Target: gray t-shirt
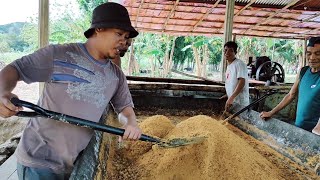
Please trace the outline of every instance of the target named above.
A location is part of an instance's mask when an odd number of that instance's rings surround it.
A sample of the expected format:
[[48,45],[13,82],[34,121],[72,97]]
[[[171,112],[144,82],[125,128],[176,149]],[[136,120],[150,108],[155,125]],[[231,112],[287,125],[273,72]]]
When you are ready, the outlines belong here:
[[244,78],[245,80],[245,84],[242,90],[234,100],[234,102],[243,106],[245,106],[249,105],[249,91],[248,72],[247,67],[245,63],[239,59],[235,59],[232,63],[227,66],[226,74],[225,89],[226,87],[227,96],[230,97],[233,93],[235,89],[238,82],[238,78]]
[[[121,112],[124,108],[129,106],[133,107],[132,97],[129,91],[125,76],[121,70],[109,60],[104,63],[96,61],[87,51],[84,44],[67,44],[63,45],[51,45],[39,50],[32,54],[21,58],[10,64],[19,71],[20,79],[28,83],[37,82],[45,82],[43,93],[39,100],[38,105],[46,109],[85,119],[96,122],[98,122],[109,102],[111,101],[116,112]],[[45,118],[40,117],[36,118],[31,118],[28,123],[15,153],[19,163],[26,166],[40,168],[49,168],[56,172],[70,172],[74,162],[78,155],[87,145],[93,134],[93,130]]]

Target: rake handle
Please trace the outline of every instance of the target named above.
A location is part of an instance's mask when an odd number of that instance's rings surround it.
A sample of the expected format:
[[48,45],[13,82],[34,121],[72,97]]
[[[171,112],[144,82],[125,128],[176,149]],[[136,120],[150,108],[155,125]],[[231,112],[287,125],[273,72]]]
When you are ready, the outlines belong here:
[[[69,123],[77,126],[84,127],[100,131],[105,132],[116,135],[123,136],[125,131],[125,130],[120,128],[114,127],[107,125],[90,121],[72,116],[71,116],[64,114],[55,112],[41,108],[41,107],[26,101],[20,100],[18,98],[14,97],[10,101],[16,106],[21,106],[26,107],[35,111],[36,112],[31,112],[19,111],[17,115],[21,117],[31,117],[40,116],[48,118],[62,122]],[[160,141],[162,140],[143,134],[142,134],[139,140],[144,141],[158,143],[162,142]]]
[[270,91],[269,91],[264,95],[261,97],[257,99],[247,106],[235,113],[230,116],[224,120],[223,120],[222,124],[224,124],[233,118],[237,116],[243,112],[247,110],[257,103],[261,101],[267,97],[277,92],[276,90],[272,90]]

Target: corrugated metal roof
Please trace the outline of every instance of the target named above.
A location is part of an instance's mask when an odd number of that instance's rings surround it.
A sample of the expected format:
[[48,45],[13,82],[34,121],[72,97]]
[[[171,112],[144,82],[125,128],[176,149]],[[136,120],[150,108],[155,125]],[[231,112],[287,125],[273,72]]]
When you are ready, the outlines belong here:
[[[223,1],[218,4],[214,4],[215,0],[197,3],[187,0],[183,0],[189,2],[157,0],[125,0],[124,3],[128,10],[133,24],[139,31],[158,33],[163,33],[175,35],[204,35],[208,36],[217,35],[222,35],[224,26],[226,7]],[[233,29],[233,34],[248,36],[270,37],[296,39],[303,39],[312,36],[320,36],[320,0],[317,0],[318,4],[309,0],[258,0],[254,3],[269,3],[263,7],[255,6],[252,4],[248,5],[252,0],[236,0],[236,5],[234,11],[235,15]],[[307,9],[311,9],[310,2],[313,8],[319,4],[318,11],[300,10],[294,8],[308,5]],[[242,3],[244,5],[238,5]]]

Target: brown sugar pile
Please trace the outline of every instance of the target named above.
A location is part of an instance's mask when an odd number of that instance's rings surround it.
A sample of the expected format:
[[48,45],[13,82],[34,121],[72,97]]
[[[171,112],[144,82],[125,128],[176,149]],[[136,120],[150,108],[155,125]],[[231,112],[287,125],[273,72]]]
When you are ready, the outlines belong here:
[[178,123],[175,127],[166,116],[152,116],[139,124],[145,134],[158,137],[165,139],[180,138],[186,138],[198,136],[206,136],[205,141],[197,144],[174,148],[161,148],[153,146],[149,143],[139,141],[131,142],[127,142],[126,147],[111,146],[109,151],[107,171],[103,179],[136,179],[147,180],[151,179],[158,180],[163,180],[178,179],[189,180],[199,179],[204,180],[237,179],[303,179],[294,174],[283,173],[287,169],[282,169],[268,160],[258,152],[243,139],[235,134],[219,122],[207,116],[199,115]]
[[[161,115],[157,115],[148,118],[139,124],[139,126],[143,131],[144,134],[147,134],[153,137],[159,138],[163,138],[176,126],[166,117]],[[131,160],[136,158],[139,157],[147,152],[152,149],[152,144],[141,141],[138,141],[134,142],[127,142],[125,146],[126,147],[121,150],[119,150],[125,157]]]

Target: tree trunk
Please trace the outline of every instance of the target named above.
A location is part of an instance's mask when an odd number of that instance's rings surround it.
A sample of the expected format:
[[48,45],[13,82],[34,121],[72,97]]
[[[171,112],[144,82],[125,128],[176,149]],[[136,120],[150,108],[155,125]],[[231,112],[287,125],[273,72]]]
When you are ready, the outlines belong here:
[[202,68],[202,77],[206,78],[207,76],[207,65],[209,57],[209,51],[208,46],[209,45],[205,44],[203,49],[204,53],[203,53]]
[[170,44],[170,40],[169,42],[167,42],[165,54],[163,64],[162,68],[163,66],[162,72],[163,72],[161,77],[166,77],[168,73],[169,59]]
[[167,71],[168,69],[166,76],[167,77],[170,75],[173,61],[174,51],[176,37],[173,37],[172,42],[171,50],[168,62],[168,64]]
[[152,70],[151,71],[151,77],[155,77],[155,65],[156,59],[153,55],[151,62],[151,66]]
[[198,49],[196,47],[192,46],[192,48],[194,55],[196,67],[196,74],[197,76],[201,76],[201,58],[199,54]]
[[134,55],[134,51],[133,53],[134,49],[134,46],[133,48],[134,44],[134,40],[133,38],[132,43],[130,49],[130,53],[128,63],[128,74],[131,75],[136,72],[134,72],[135,68],[135,62],[134,62],[135,60]]

